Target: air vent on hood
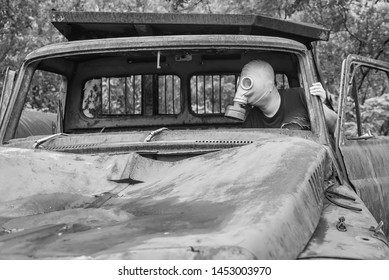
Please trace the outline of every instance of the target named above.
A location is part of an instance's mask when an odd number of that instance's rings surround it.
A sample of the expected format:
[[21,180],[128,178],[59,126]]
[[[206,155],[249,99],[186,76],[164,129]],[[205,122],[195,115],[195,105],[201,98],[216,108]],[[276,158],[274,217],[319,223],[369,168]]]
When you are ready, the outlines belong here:
[[202,143],[219,144],[250,144],[254,142],[251,140],[197,140],[194,142],[198,143]]

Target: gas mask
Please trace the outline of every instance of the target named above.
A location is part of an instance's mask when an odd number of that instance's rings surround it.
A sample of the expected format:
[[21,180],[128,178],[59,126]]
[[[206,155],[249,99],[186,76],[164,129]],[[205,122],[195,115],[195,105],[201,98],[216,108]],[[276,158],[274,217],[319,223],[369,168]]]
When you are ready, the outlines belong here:
[[242,70],[241,75],[237,83],[237,89],[232,105],[227,106],[225,116],[226,117],[242,121],[244,121],[246,117],[246,107],[249,105],[260,107],[267,101],[266,98],[272,91],[274,87],[274,73],[272,67],[267,62],[256,60],[245,65]]

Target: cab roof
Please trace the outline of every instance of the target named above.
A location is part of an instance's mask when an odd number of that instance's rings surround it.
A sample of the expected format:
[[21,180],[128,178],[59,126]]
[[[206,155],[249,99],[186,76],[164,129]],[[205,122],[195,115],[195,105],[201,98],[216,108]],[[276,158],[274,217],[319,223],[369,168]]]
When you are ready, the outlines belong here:
[[148,36],[211,34],[259,35],[286,38],[294,40],[309,46],[311,42],[321,40],[328,40],[330,31],[320,26],[304,23],[300,23],[257,15],[215,14],[179,14],[167,13],[163,14],[151,13],[129,13],[107,12],[68,12],[52,11],[51,14],[52,23],[69,41],[91,39]]

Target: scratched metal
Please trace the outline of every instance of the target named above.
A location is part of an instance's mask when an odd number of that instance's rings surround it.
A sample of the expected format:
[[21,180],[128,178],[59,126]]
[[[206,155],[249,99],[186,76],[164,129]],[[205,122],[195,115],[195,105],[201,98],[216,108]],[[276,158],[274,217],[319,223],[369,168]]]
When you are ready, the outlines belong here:
[[[167,162],[152,160],[133,153],[118,155],[82,155],[12,148],[8,149],[0,148],[1,205],[0,215],[3,227],[10,231],[26,230],[26,234],[0,243],[0,258],[41,258],[164,259],[198,258],[237,259],[295,259],[307,244],[319,221],[323,202],[323,181],[329,165],[326,150],[315,142],[293,137],[281,137],[276,134],[274,138],[174,162]],[[110,191],[121,184],[107,180],[125,177],[144,182],[130,186],[108,201],[99,209],[85,209],[86,205],[96,199],[95,195]],[[49,227],[50,233],[35,230],[34,226]],[[66,224],[64,228],[53,232],[51,225]],[[28,230],[34,232],[29,238]]]

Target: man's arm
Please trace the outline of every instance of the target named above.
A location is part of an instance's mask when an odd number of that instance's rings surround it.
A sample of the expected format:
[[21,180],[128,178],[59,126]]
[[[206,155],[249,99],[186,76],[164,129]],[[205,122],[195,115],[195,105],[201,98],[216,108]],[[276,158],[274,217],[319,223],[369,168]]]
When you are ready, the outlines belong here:
[[313,83],[312,87],[310,87],[310,92],[312,95],[319,96],[323,104],[323,107],[326,124],[328,129],[331,134],[334,134],[336,125],[337,117],[337,113],[327,107],[324,103],[324,102],[326,98],[326,93],[321,83],[317,82],[319,83]]

